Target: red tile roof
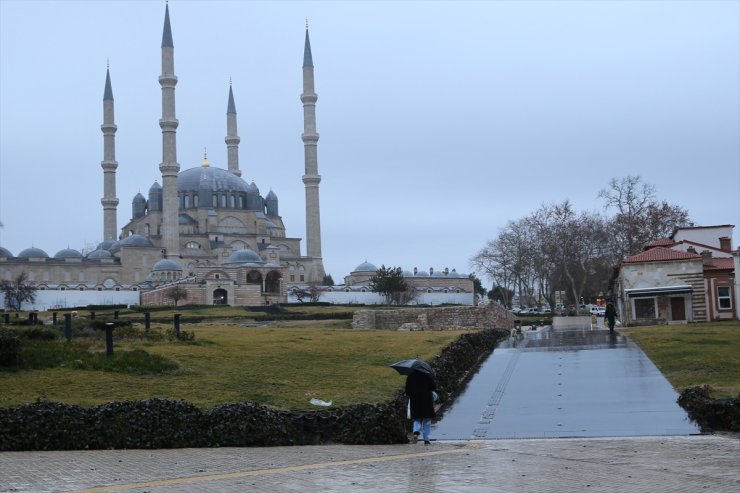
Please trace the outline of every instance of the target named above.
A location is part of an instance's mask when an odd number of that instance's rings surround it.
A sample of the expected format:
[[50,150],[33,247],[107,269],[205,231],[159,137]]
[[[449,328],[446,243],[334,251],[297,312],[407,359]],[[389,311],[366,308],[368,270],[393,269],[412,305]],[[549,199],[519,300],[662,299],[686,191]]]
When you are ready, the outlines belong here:
[[638,254],[624,259],[623,263],[629,263],[652,262],[664,261],[681,260],[700,259],[702,258],[700,254],[674,250],[662,247],[655,247]]
[[660,246],[664,246],[668,247],[672,246],[676,244],[677,243],[670,238],[662,238],[649,243],[645,245],[644,250],[647,250],[654,247]]
[[734,264],[732,258],[725,258],[717,257],[712,259],[712,263],[704,265],[704,270],[717,270],[734,269]]

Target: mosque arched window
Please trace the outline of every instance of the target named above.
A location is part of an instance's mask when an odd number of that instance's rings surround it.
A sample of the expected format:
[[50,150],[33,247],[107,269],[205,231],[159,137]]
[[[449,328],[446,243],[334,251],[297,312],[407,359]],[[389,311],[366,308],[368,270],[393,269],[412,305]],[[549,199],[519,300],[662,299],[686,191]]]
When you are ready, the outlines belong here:
[[226,196],[227,195],[223,194],[221,196],[221,206],[222,208],[226,208],[227,206],[226,200]]
[[239,196],[238,199],[238,207],[239,209],[243,209],[244,207],[244,200],[243,196]]
[[236,207],[235,202],[235,197],[234,195],[230,195],[230,206],[232,209]]
[[214,194],[212,197],[212,205],[214,208],[218,206],[218,196]]
[[194,194],[193,199],[193,207],[196,208],[199,206],[199,196],[196,194]]
[[184,198],[184,208],[190,208],[190,199],[191,199],[189,195],[185,195]]

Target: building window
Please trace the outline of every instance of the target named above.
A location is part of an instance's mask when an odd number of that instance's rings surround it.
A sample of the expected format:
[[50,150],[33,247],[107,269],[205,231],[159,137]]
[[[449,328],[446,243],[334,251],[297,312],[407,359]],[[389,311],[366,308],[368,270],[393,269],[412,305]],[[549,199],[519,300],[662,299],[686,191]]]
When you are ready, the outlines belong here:
[[120,291],[120,287],[116,287],[115,290],[116,291]]
[[199,197],[196,193],[193,197],[193,207],[196,208],[198,207],[199,203]]
[[234,195],[230,195],[230,208],[235,208],[235,197]]
[[225,195],[221,195],[221,206],[222,208],[226,208],[226,195],[224,194]]
[[102,291],[102,287],[98,287],[97,290],[98,291]]
[[214,194],[212,197],[212,205],[215,209],[217,206],[218,196]]
[[184,208],[190,208],[190,197],[189,195],[185,195],[184,198]]
[[655,305],[655,298],[644,298],[640,299],[634,299],[635,315],[635,319],[652,319],[656,318]]
[[290,281],[293,282],[295,281],[295,276],[296,275],[292,274],[290,276]]
[[216,273],[214,277],[216,278],[214,279],[220,279],[220,274],[218,273]]
[[79,287],[79,291],[84,291],[84,287]]
[[304,282],[305,281],[305,277],[304,275],[300,275],[300,282]]
[[731,299],[730,286],[722,286],[717,288],[717,294],[718,304],[720,309],[732,309]]

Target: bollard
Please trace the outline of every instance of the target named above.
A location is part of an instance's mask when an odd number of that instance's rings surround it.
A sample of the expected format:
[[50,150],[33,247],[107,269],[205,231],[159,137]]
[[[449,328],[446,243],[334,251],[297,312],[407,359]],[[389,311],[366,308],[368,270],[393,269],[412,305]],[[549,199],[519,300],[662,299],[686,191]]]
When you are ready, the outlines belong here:
[[119,312],[120,311],[116,310],[114,312],[114,319],[117,320],[118,320],[119,316]]
[[174,329],[177,336],[179,339],[180,333],[180,314],[175,313],[177,314],[174,314]]
[[64,316],[64,333],[65,337],[68,342],[71,342],[72,338],[72,317],[71,313],[65,313]]
[[148,332],[150,329],[150,312],[144,312],[145,328],[146,331]]
[[113,333],[114,323],[105,323],[106,337],[106,352],[107,356],[113,356]]
[[53,312],[52,315],[52,324],[55,325],[56,325],[57,321],[57,312]]

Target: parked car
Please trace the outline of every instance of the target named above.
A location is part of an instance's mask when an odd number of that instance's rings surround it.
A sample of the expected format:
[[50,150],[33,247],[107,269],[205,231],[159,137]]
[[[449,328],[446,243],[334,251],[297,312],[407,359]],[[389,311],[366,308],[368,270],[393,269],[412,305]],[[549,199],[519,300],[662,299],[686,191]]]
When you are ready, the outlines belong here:
[[596,316],[603,317],[605,314],[605,307],[596,306],[592,306],[590,310],[591,314]]

